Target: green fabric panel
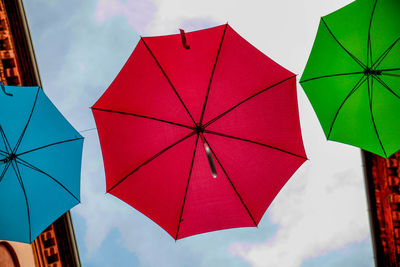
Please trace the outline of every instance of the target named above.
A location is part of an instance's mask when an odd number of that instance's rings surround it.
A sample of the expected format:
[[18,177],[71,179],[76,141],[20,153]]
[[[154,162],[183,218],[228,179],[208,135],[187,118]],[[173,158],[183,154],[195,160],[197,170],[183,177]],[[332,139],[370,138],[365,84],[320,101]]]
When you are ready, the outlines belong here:
[[329,139],[332,140],[337,141],[359,147],[365,150],[370,151],[379,155],[385,156],[374,128],[374,126],[371,115],[369,100],[368,83],[366,82],[358,89],[352,95],[345,103],[339,113],[335,122]]
[[[377,68],[382,70],[385,69],[399,69],[400,71],[400,41],[398,41],[393,47],[386,55],[380,62]],[[399,37],[400,39],[400,34]]]
[[[376,125],[387,156],[391,155],[400,149],[400,99],[394,95],[377,81],[375,80],[373,83],[372,105],[372,109],[374,116]],[[400,78],[396,79],[400,81]]]
[[362,62],[366,65],[367,59],[368,31],[372,12],[375,0],[358,0],[324,17],[324,19],[334,35],[343,46],[351,53]]
[[313,78],[329,75],[338,74],[358,72],[363,72],[363,68],[350,57],[346,52],[335,40],[326,27],[323,21],[321,20],[313,47],[305,69],[301,78],[300,82]]
[[[400,70],[398,71],[392,71],[388,74],[392,74],[390,75],[380,75],[379,78],[385,85],[391,89],[394,93],[400,97]],[[399,75],[397,76],[390,76],[392,75]]]
[[[370,34],[371,38],[372,58],[374,63],[400,36],[400,0],[376,0],[376,5],[373,17]],[[397,48],[397,54],[392,52],[392,56],[397,56],[397,67],[400,67],[400,62],[399,60],[400,54]]]
[[309,81],[301,84],[317,115],[326,136],[328,136],[330,128],[336,113],[339,108],[348,95],[363,76],[363,74],[356,74],[352,75],[347,75],[324,78]]

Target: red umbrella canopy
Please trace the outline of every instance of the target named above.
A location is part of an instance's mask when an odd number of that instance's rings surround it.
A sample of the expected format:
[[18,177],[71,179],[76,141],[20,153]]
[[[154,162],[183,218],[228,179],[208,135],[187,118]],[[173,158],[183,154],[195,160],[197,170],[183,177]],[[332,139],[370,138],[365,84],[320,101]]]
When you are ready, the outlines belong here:
[[96,122],[104,160],[107,191],[137,209],[159,225],[175,239],[181,238],[205,232],[238,227],[257,226],[267,208],[285,183],[306,159],[302,140],[298,113],[295,75],[277,64],[246,41],[227,24],[193,32],[173,35],[141,38],[132,54],[114,81],[92,108]]

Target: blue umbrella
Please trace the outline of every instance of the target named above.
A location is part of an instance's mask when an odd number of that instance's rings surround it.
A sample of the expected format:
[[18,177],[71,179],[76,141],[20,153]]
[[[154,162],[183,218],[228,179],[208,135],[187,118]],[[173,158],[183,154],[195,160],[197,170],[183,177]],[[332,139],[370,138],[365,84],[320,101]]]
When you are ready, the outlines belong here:
[[40,87],[28,87],[6,86],[0,84],[3,92],[0,91],[0,239],[30,243],[47,227],[68,210],[80,202],[80,178],[83,138],[69,123],[46,96]]

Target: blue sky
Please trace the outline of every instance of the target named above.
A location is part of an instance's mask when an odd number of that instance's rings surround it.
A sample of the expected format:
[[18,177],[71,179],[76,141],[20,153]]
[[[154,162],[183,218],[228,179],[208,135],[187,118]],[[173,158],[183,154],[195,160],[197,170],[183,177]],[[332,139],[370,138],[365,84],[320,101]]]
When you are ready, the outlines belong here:
[[[300,86],[298,86],[300,116],[306,151],[310,160],[305,163],[284,187],[265,214],[258,228],[233,229],[193,236],[176,242],[164,231],[146,217],[116,198],[105,193],[105,181],[100,148],[96,131],[81,132],[85,137],[81,189],[82,203],[71,210],[83,266],[95,267],[124,266],[273,266],[295,267],[373,266],[373,261],[360,153],[358,149],[326,140],[311,107]],[[89,108],[107,88],[122,67],[141,36],[177,33],[180,27],[188,31],[217,25],[229,22],[231,26],[254,45],[273,59],[300,76],[312,45],[320,17],[334,11],[352,1],[313,0],[251,1],[232,1],[152,0],[68,0],[32,0],[24,2],[44,89],[49,97],[79,132],[96,127]]]

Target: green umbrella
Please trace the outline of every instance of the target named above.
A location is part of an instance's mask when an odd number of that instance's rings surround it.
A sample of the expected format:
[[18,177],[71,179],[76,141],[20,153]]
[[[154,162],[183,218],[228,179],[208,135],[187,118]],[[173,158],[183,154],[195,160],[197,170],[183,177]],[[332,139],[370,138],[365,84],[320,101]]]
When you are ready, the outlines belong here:
[[400,149],[400,0],[358,0],[322,18],[320,23],[315,41],[305,69],[300,81],[317,115],[327,139],[353,145],[387,158]]

